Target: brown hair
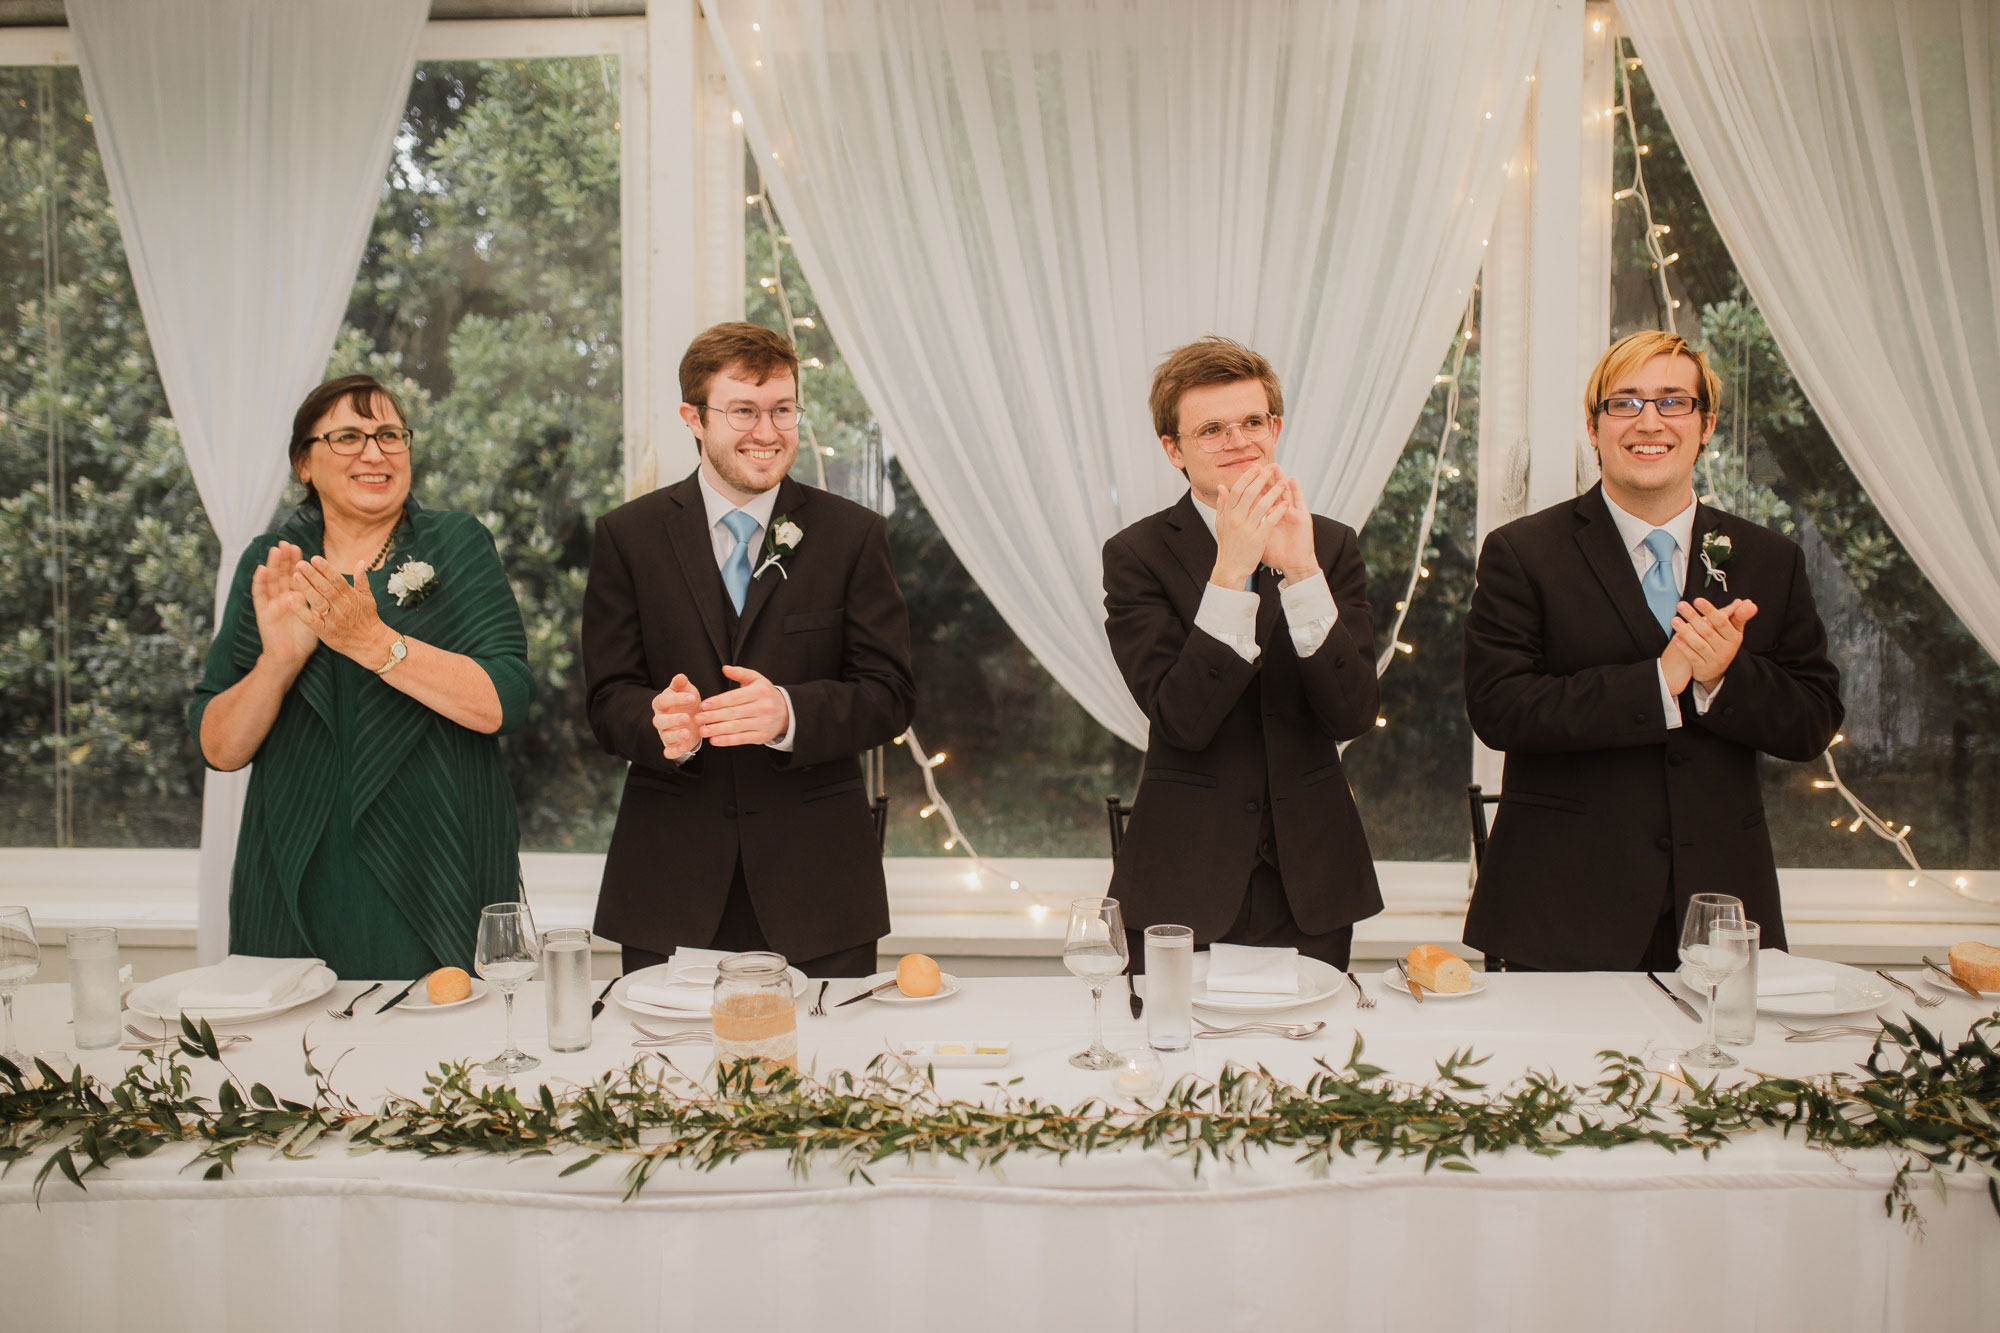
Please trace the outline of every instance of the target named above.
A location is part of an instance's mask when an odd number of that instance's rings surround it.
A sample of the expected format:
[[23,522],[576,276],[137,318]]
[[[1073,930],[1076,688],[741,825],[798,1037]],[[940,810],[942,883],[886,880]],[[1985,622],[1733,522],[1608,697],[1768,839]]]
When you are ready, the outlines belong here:
[[799,375],[799,357],[785,336],[762,326],[746,322],[729,322],[715,325],[698,335],[689,345],[678,367],[683,403],[704,406],[713,376],[727,368],[739,365],[752,381],[761,385],[782,371],[790,374],[796,385]]
[[1238,342],[1216,335],[1211,335],[1173,350],[1155,371],[1149,396],[1149,407],[1157,435],[1171,437],[1179,433],[1178,412],[1182,396],[1191,389],[1255,379],[1262,381],[1271,415],[1283,416],[1282,394],[1276,373],[1265,358]]
[[1713,424],[1717,414],[1721,389],[1719,380],[1700,352],[1679,335],[1657,330],[1642,330],[1617,341],[1602,355],[1587,381],[1585,403],[1587,417],[1594,426],[1604,397],[1611,387],[1632,374],[1656,355],[1686,356],[1698,370],[1704,424]]
[[[311,450],[315,425],[344,399],[352,410],[371,421],[384,419],[377,409],[377,402],[384,404],[406,425],[408,419],[394,394],[372,377],[354,373],[328,381],[309,392],[295,414],[289,445],[289,459],[293,475],[297,476],[299,463]],[[316,496],[315,487],[306,482],[306,496],[309,501]]]

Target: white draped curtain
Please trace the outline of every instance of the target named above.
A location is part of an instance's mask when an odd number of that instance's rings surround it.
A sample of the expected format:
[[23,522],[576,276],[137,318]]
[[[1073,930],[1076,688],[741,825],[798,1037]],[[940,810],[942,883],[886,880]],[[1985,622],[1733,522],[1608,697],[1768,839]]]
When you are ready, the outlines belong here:
[[[411,79],[428,0],[345,0],[339,5],[279,0],[69,0],[67,11],[101,156],[162,385],[208,516],[222,542],[216,602],[218,616],[235,565],[248,541],[269,527],[287,479],[286,441],[296,404],[322,377],[353,285]],[[248,771],[210,777],[205,791],[199,910],[199,955],[207,963],[226,951],[228,879]]]
[[1270,357],[1286,389],[1282,464],[1301,477],[1313,507],[1359,525],[1393,467],[1469,297],[1523,109],[1548,0],[1087,0],[1051,6],[1039,0],[725,0],[709,7],[712,28],[754,152],[831,327],[889,441],[955,552],[1027,646],[1087,711],[1132,744],[1143,745],[1147,726],[1116,670],[1103,635],[1099,548],[1111,533],[1175,500],[1184,486],[1162,455],[1145,406],[1152,368],[1170,348],[1211,332],[1240,338]]
[[1990,0],[1619,0],[1619,9],[1720,233],[1788,361],[1856,476],[1926,575],[1988,651],[2000,658],[2000,99],[2000,16]]

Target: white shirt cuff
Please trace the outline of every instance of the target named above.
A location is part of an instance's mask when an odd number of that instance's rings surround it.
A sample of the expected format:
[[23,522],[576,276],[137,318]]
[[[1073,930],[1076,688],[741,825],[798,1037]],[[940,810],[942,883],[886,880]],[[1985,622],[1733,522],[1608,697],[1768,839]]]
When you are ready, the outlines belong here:
[[791,752],[794,748],[796,725],[796,714],[788,691],[783,687],[776,687],[784,701],[787,712],[787,726],[782,736],[768,743],[768,748],[782,752]]
[[1261,651],[1256,642],[1256,617],[1259,601],[1256,592],[1226,588],[1207,582],[1195,618],[1195,627],[1228,646],[1247,662],[1256,662]]
[[1338,619],[1338,608],[1332,597],[1323,571],[1316,571],[1314,575],[1297,583],[1280,585],[1280,598],[1296,653],[1302,659],[1312,656],[1324,643]]
[[1660,686],[1666,729],[1677,729],[1683,725],[1677,699],[1669,686],[1663,666],[1656,661],[1656,670]]
[[1708,711],[1712,702],[1726,682],[1726,677],[1724,681],[1719,681],[1714,690],[1707,689],[1698,682],[1692,682],[1693,695],[1697,713],[1704,716]]

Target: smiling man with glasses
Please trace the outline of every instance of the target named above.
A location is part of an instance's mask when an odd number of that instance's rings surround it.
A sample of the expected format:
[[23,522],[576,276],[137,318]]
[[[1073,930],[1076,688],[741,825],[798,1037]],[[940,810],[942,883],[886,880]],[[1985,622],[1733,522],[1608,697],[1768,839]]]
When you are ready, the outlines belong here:
[[1715,428],[1720,385],[1699,351],[1674,334],[1647,330],[1619,341],[1602,356],[1585,389],[1586,421],[1603,479],[1586,494],[1502,526],[1485,539],[1466,627],[1464,675],[1468,714],[1481,741],[1506,754],[1504,786],[1466,922],[1465,942],[1524,970],[1674,970],[1687,898],[1708,891],[1739,896],[1767,947],[1785,947],[1776,870],[1755,767],[1760,752],[1795,761],[1817,758],[1834,736],[1844,713],[1800,547],[1780,535],[1696,501],[1693,481],[1697,460]]
[[903,733],[915,711],[907,615],[890,560],[885,521],[871,510],[788,478],[799,447],[798,358],[784,336],[749,323],[726,323],[697,336],[680,363],[681,417],[694,440],[700,464],[687,478],[611,511],[597,525],[583,615],[582,652],[590,723],[603,746],[631,763],[604,871],[594,929],[624,946],[625,971],[658,963],[680,947],[778,951],[813,977],[867,975],[889,921],[881,856],[857,757]]
[[1344,969],[1350,957],[1353,923],[1382,909],[1373,861],[1339,757],[1339,744],[1374,727],[1379,701],[1365,569],[1353,529],[1308,511],[1301,488],[1274,460],[1284,411],[1278,379],[1265,358],[1233,341],[1211,337],[1172,352],[1154,374],[1150,405],[1161,448],[1190,485],[1181,501],[1111,537],[1103,552],[1107,636],[1124,678],[1151,725],[1144,768],[1114,869],[1111,892],[1123,905],[1135,972],[1144,958],[1140,932],[1154,923],[1187,925],[1200,949],[1214,942],[1290,947]]

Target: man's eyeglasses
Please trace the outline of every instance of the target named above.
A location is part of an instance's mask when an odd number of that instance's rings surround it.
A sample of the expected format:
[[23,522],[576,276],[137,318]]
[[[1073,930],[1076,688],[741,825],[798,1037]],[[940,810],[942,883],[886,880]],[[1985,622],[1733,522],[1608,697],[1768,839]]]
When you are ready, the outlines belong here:
[[1197,449],[1208,454],[1218,453],[1229,447],[1228,442],[1231,431],[1236,431],[1244,443],[1253,445],[1265,442],[1271,436],[1274,418],[1266,414],[1252,414],[1236,421],[1210,421],[1202,423],[1191,431],[1182,433],[1176,438],[1192,441]]
[[1641,415],[1649,401],[1660,417],[1676,417],[1688,415],[1707,406],[1699,396],[1670,395],[1651,399],[1633,396],[1610,397],[1601,401],[1598,406],[1599,411],[1611,417],[1624,418],[1635,418]]
[[369,439],[375,440],[384,454],[398,454],[408,451],[415,433],[407,427],[389,426],[370,433],[348,427],[308,439],[307,444],[324,441],[335,454],[345,456],[360,455]]
[[765,410],[745,405],[723,408],[704,404],[701,410],[721,412],[735,430],[741,433],[748,433],[755,430],[761,417],[768,415],[774,429],[782,433],[788,433],[796,429],[800,414],[797,405],[782,405]]

